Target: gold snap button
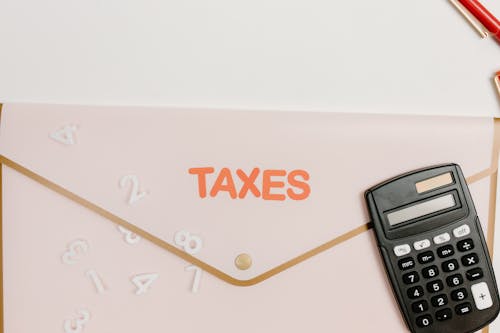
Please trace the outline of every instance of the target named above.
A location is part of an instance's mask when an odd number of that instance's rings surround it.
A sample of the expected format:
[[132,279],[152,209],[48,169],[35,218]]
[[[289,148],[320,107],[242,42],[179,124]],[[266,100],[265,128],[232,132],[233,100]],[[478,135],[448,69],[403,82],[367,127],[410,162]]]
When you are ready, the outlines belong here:
[[243,253],[245,254],[241,254],[236,257],[235,262],[236,267],[241,270],[246,270],[250,268],[252,264],[252,259],[250,255]]

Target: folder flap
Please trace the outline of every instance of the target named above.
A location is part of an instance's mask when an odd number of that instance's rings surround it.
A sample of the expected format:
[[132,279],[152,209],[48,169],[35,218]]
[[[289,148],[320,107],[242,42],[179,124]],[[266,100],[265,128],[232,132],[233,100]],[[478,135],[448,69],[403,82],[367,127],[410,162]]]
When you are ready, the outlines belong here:
[[452,162],[460,164],[467,176],[488,169],[491,163],[493,119],[471,118],[318,113],[251,112],[239,111],[96,107],[50,105],[6,104],[3,109],[0,133],[0,154],[13,166],[17,166],[76,196],[84,203],[105,212],[118,223],[129,223],[167,244],[172,252],[185,258],[191,257],[225,274],[222,278],[227,280],[248,281],[292,263],[313,249],[321,253],[321,246],[366,230],[368,218],[364,205],[363,191],[373,185],[396,174],[430,165]]

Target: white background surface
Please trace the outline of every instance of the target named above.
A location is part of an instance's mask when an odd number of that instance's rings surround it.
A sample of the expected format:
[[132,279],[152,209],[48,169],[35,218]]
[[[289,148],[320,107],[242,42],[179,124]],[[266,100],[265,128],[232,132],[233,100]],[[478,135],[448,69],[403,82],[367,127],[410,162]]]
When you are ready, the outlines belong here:
[[[500,115],[500,102],[493,88],[492,76],[500,67],[500,47],[492,40],[480,40],[478,36],[447,0],[421,0],[417,1],[381,0],[334,1],[330,0],[256,0],[252,1],[220,0],[203,1],[197,0],[170,1],[166,0],[0,0],[0,102],[22,101],[82,104],[146,105],[221,108],[442,114]],[[482,0],[496,15],[500,17],[500,0]]]

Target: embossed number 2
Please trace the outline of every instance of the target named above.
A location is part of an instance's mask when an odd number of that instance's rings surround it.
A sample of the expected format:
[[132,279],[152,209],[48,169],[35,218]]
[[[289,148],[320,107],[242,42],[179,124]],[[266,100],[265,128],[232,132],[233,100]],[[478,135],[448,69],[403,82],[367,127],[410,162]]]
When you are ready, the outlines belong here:
[[123,177],[122,177],[120,181],[120,187],[124,189],[129,181],[132,185],[132,186],[128,202],[129,206],[137,202],[142,199],[146,196],[147,192],[140,192],[139,185],[139,181],[137,176],[135,175],[127,175]]

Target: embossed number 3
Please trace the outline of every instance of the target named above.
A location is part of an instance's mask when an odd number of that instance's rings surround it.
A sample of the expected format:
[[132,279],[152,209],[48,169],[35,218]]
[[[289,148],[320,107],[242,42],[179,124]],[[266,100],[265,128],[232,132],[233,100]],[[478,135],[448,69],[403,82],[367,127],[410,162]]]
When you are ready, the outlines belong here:
[[139,181],[137,176],[135,175],[127,175],[123,177],[122,177],[120,181],[120,186],[121,188],[125,188],[129,182],[133,185],[132,186],[128,202],[129,206],[137,202],[142,199],[146,196],[147,192],[140,192],[139,187]]
[[65,320],[64,325],[64,329],[65,333],[78,333],[82,332],[84,326],[90,319],[90,312],[86,310],[79,310],[77,313],[79,314],[78,318],[73,320]]
[[80,253],[84,253],[88,251],[88,243],[84,240],[75,240],[68,246],[68,250],[64,253],[62,257],[62,261],[66,264],[74,264],[76,263]]

